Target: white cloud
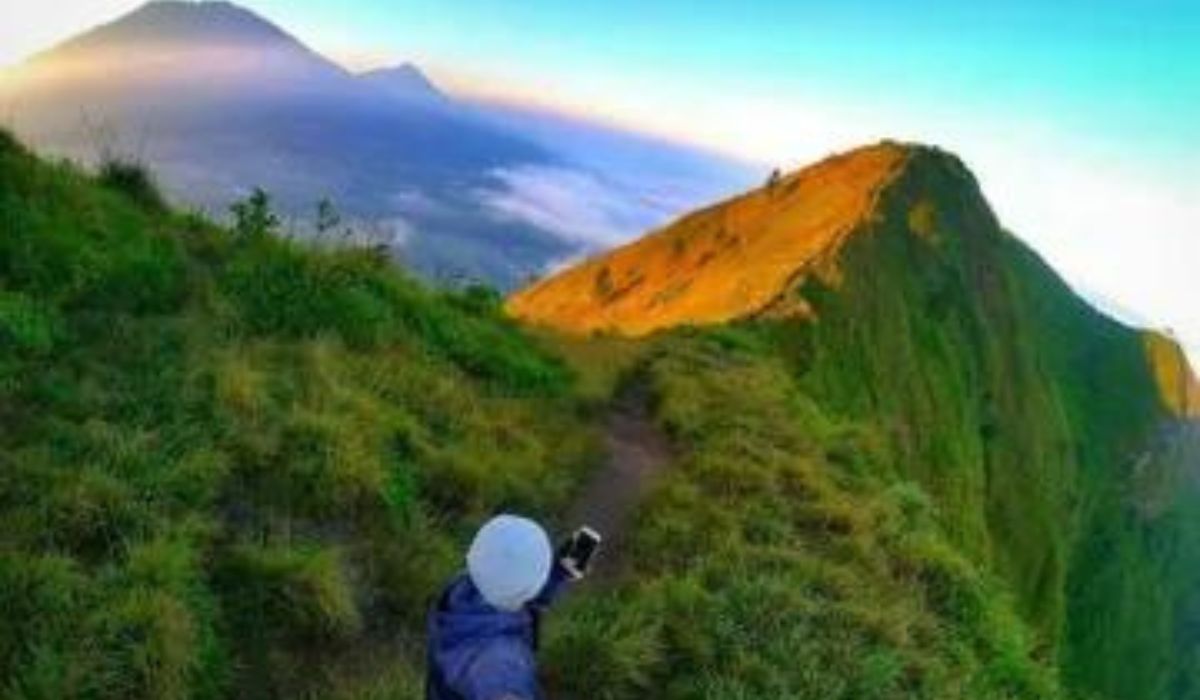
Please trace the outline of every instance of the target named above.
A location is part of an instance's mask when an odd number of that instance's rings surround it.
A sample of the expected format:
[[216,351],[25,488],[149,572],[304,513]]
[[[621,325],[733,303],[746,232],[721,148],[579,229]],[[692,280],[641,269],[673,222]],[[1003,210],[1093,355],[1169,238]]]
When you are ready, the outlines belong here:
[[418,217],[445,217],[453,214],[452,206],[430,194],[417,188],[407,188],[396,192],[389,197],[389,202],[398,212]]
[[553,233],[568,241],[590,248],[613,246],[626,241],[662,224],[685,209],[700,203],[689,199],[685,193],[671,191],[667,182],[647,181],[646,186],[657,191],[654,197],[645,197],[635,190],[583,170],[555,166],[523,165],[493,171],[493,176],[502,184],[499,188],[477,190],[477,196],[484,207],[501,219],[522,222]]

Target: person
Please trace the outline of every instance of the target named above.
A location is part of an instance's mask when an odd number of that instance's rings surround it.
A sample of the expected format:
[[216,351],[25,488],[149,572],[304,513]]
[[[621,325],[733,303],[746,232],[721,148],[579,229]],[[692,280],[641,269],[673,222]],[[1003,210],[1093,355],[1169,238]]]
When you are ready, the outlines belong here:
[[466,571],[451,581],[435,603],[429,617],[426,700],[541,700],[542,696],[537,680],[535,654],[538,644],[540,617],[544,610],[562,594],[570,582],[581,577],[585,568],[571,559],[569,545],[553,553],[547,533],[535,521],[507,513],[490,519],[477,533],[466,555]]

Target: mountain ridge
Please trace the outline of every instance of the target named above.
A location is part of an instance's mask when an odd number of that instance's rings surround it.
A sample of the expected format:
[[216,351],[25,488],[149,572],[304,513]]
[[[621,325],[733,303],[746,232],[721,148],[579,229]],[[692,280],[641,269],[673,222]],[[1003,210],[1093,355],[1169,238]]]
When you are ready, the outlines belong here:
[[568,246],[552,234],[521,222],[498,221],[478,192],[498,189],[492,170],[554,161],[551,153],[530,140],[433,100],[401,100],[325,58],[275,24],[233,4],[165,2],[146,5],[42,53],[5,75],[0,87],[0,106],[15,133],[43,153],[93,164],[110,156],[143,162],[157,174],[171,200],[218,213],[258,186],[268,191],[283,214],[306,234],[318,201],[330,199],[345,219],[430,276],[478,278],[509,285],[543,261],[567,254]]
[[[801,298],[776,304],[809,273],[832,280],[836,277],[836,259],[839,249],[875,208],[878,195],[900,174],[917,152],[940,153],[926,147],[885,141],[824,159],[760,187],[690,214],[646,236],[532,284],[511,296],[507,305],[512,315],[532,323],[549,325],[572,332],[610,331],[635,337],[676,325],[718,323],[759,315],[807,315],[809,311]],[[640,266],[650,257],[662,278],[648,280]],[[722,266],[723,258],[736,257],[735,262]]]
[[418,66],[410,62],[404,62],[395,66],[375,69],[356,74],[357,80],[370,84],[387,91],[391,95],[404,99],[417,99],[448,103],[449,97],[438,88]]
[[[1032,626],[1039,654],[1060,664],[1070,688],[1105,697],[1161,699],[1186,686],[1197,636],[1185,622],[1200,572],[1200,529],[1191,524],[1200,508],[1200,426],[1195,411],[1195,376],[1178,344],[1162,333],[1136,329],[1108,316],[1082,298],[1038,255],[1002,226],[968,168],[956,156],[932,147],[885,144],[852,151],[690,216],[627,246],[559,273],[511,296],[506,307],[513,317],[581,341],[669,343],[673,337],[713,334],[785,359],[798,384],[827,410],[870,426],[892,456],[896,474],[925,488],[939,512],[940,527],[971,561],[1004,579],[1023,620]],[[855,179],[837,163],[867,162],[881,150],[897,154],[871,178]],[[804,181],[817,184],[789,199],[780,188]],[[774,259],[740,255],[742,248],[786,253]],[[661,296],[675,284],[694,298]],[[765,239],[736,244],[738,233]],[[739,287],[764,291],[758,296],[736,293]]]
[[189,2],[182,0],[153,0],[128,13],[62,42],[42,53],[88,49],[114,41],[153,41],[159,43],[185,43],[216,39],[226,43],[271,41],[299,45],[299,41],[280,27],[260,15],[241,6],[222,0],[205,0],[201,2]]
[[[933,146],[885,141],[831,156],[770,181],[766,185],[686,215],[661,229],[543,278],[512,294],[505,303],[509,313],[522,321],[573,334],[606,333],[638,337],[684,325],[707,325],[754,318],[814,318],[814,312],[802,289],[811,280],[835,288],[839,281],[839,256],[852,237],[863,234],[868,221],[879,216],[879,199],[912,167],[944,168],[963,177],[976,208],[990,218],[994,229],[1002,231],[968,167],[956,156]],[[1148,360],[1155,371],[1164,403],[1179,416],[1200,418],[1200,383],[1179,342],[1148,328],[1143,332]],[[911,232],[936,248],[939,235],[962,235],[962,231],[939,231],[936,211],[928,198],[910,203],[906,222]],[[1094,308],[1094,312],[1113,323],[1121,323]],[[722,256],[736,259],[723,265]]]
[[[759,177],[732,160],[701,156],[685,148],[648,144],[631,133],[587,127],[582,120],[563,119],[566,128],[546,130],[540,118],[509,119],[501,110],[449,93],[426,94],[428,81],[417,69],[393,68],[382,74],[356,75],[315,51],[275,23],[230,3],[161,2],[145,5],[0,73],[0,111],[8,128],[45,155],[94,164],[110,156],[143,162],[158,175],[171,202],[221,213],[257,186],[267,191],[299,235],[311,234],[315,203],[328,198],[343,216],[427,277],[457,283],[476,280],[509,290],[548,264],[590,250],[598,237],[630,236]],[[220,37],[227,26],[234,39]]]

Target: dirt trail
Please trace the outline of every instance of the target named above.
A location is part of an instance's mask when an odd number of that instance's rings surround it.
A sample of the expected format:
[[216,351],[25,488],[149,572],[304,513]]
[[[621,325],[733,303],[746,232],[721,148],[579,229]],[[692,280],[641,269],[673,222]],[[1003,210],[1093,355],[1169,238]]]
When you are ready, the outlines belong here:
[[656,476],[666,469],[672,459],[671,449],[666,438],[654,425],[650,416],[645,391],[636,389],[622,393],[608,416],[605,432],[606,461],[589,479],[568,512],[569,526],[589,525],[602,534],[604,542],[593,572],[596,578],[609,578],[619,570],[628,528],[639,503],[652,486]]

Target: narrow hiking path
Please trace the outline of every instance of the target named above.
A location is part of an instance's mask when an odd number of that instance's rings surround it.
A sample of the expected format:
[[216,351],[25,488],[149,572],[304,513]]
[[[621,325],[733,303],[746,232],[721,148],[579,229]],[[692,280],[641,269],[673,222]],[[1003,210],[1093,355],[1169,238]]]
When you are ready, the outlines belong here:
[[594,578],[609,578],[620,570],[629,528],[639,503],[656,481],[656,477],[668,467],[673,457],[667,437],[654,425],[649,413],[648,398],[644,389],[636,387],[620,393],[606,420],[604,439],[606,454],[605,461],[588,479],[568,512],[568,524],[572,527],[589,524],[605,538],[593,571]]

